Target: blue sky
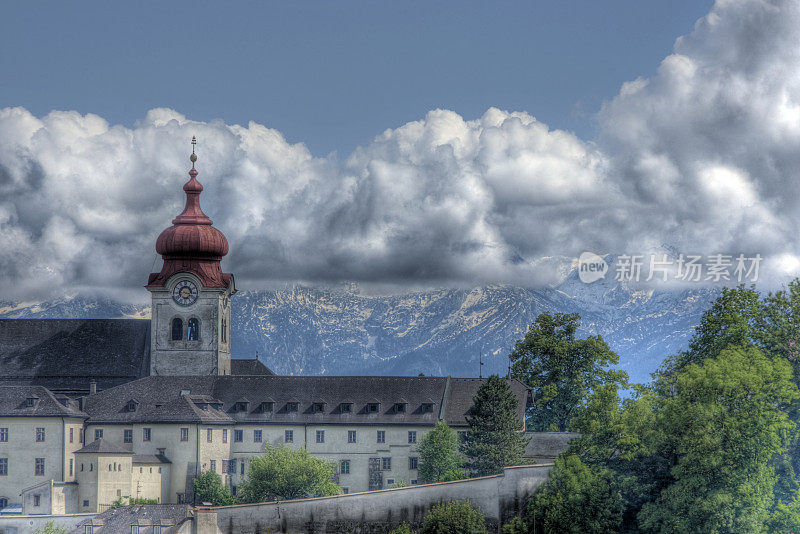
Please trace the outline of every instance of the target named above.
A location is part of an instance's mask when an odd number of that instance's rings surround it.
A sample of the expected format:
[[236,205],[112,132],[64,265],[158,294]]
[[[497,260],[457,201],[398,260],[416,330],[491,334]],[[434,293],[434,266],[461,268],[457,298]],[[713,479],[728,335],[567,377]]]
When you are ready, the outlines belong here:
[[280,130],[290,142],[304,141],[316,156],[336,150],[343,157],[384,130],[421,118],[432,108],[452,109],[467,119],[477,118],[490,107],[526,111],[551,127],[573,131],[583,139],[595,137],[595,115],[603,101],[613,98],[624,81],[652,75],[663,57],[669,54],[677,36],[690,32],[696,20],[707,12],[712,2],[693,0],[573,0],[560,2],[413,1],[155,2],[3,2],[0,25],[0,107],[22,106],[39,117],[54,109],[96,113],[111,122],[131,126],[151,108],[169,107],[202,122],[214,119],[246,125],[251,120]]
[[800,273],[800,4],[797,0],[595,1],[548,2],[100,2],[4,3],[0,15],[0,293],[25,298],[61,291],[139,289],[156,262],[155,239],[181,209],[190,137],[197,135],[203,208],[228,238],[231,250],[222,263],[245,288],[276,283],[335,283],[346,281],[405,288],[504,283],[530,286],[559,283],[570,264],[584,252],[618,255],[691,254],[763,257],[761,278],[777,286]]

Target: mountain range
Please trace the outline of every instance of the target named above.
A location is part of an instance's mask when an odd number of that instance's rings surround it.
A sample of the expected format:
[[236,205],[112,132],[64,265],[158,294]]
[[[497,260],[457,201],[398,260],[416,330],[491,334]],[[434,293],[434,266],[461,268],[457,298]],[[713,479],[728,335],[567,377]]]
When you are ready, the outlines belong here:
[[[634,289],[613,280],[600,280],[592,284],[581,283],[573,269],[558,286],[533,288],[502,285],[411,292],[398,295],[364,295],[354,285],[335,289],[296,285],[282,289],[239,291],[232,300],[231,336],[233,357],[258,358],[278,374],[389,375],[446,375],[468,377],[494,373],[505,374],[511,349],[541,312],[578,313],[581,317],[580,335],[600,334],[620,357],[619,368],[627,371],[633,381],[646,382],[663,358],[685,348],[702,314],[720,291],[711,288],[673,289]],[[79,295],[41,302],[0,302],[0,318],[149,318],[149,306],[120,303],[110,298]]]

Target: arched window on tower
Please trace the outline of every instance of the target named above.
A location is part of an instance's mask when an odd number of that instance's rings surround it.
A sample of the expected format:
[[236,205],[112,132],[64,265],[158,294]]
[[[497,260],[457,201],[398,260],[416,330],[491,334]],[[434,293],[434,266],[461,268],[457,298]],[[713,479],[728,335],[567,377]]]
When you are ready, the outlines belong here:
[[199,320],[196,318],[190,318],[188,321],[187,340],[194,341],[198,340],[199,336]]
[[183,337],[183,322],[181,318],[174,318],[172,321],[172,340],[181,340]]
[[227,318],[223,317],[221,323],[221,340],[224,344],[227,340],[226,325],[226,319]]

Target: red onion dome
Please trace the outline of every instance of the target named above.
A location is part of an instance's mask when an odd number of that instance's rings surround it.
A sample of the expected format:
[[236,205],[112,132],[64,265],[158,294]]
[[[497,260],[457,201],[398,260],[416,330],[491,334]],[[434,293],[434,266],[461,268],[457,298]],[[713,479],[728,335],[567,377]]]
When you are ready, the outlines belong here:
[[228,243],[224,235],[218,230],[212,226],[213,222],[203,212],[200,206],[199,196],[204,188],[196,178],[198,172],[193,168],[189,171],[190,179],[183,187],[186,194],[186,203],[183,212],[172,221],[173,226],[164,230],[159,236],[156,243],[156,251],[166,258],[177,258],[220,259],[228,253]]

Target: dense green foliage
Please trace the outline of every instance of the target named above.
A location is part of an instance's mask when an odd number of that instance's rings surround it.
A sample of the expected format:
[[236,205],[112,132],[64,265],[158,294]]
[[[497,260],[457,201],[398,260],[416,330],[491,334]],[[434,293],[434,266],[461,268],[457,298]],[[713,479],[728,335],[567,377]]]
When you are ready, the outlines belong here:
[[726,289],[704,315],[686,351],[666,359],[648,386],[633,386],[633,395],[621,401],[614,380],[595,380],[591,391],[569,422],[569,427],[583,434],[557,462],[549,480],[532,497],[523,516],[506,527],[506,533],[543,532],[748,533],[783,533],[800,531],[800,493],[795,475],[798,467],[797,432],[799,398],[800,282],[795,281],[785,290],[763,297],[753,288]]
[[221,477],[214,471],[205,471],[195,478],[193,482],[193,487],[197,503],[209,502],[216,506],[229,505],[234,503],[234,499],[229,489],[223,485]]
[[466,419],[469,425],[463,447],[468,460],[467,466],[472,476],[481,476],[501,473],[505,466],[520,465],[525,448],[526,441],[522,433],[523,428],[517,414],[518,402],[509,385],[508,381],[496,375],[492,375],[482,383],[473,400],[473,404]]
[[389,534],[414,534],[410,527],[407,523],[404,523],[399,526],[391,531]]
[[483,513],[468,501],[453,501],[440,504],[431,509],[426,517],[420,534],[488,534]]
[[459,442],[457,433],[448,426],[444,421],[440,421],[434,428],[423,437],[417,448],[419,459],[418,473],[420,482],[425,483],[442,482],[464,478],[462,466],[465,460],[459,450]]
[[240,487],[239,500],[246,503],[294,499],[337,494],[341,493],[341,488],[333,482],[334,468],[332,464],[311,456],[305,449],[295,450],[285,446],[275,447],[267,445],[264,454],[251,461],[248,473]]
[[612,481],[613,473],[607,469],[592,470],[575,455],[568,455],[557,459],[554,472],[542,489],[534,494],[523,517],[504,528],[504,534],[521,534],[531,531],[551,534],[572,533],[601,533],[618,531],[622,522],[622,499],[616,484]]
[[532,388],[534,407],[527,413],[531,431],[570,431],[570,423],[587,401],[593,390],[604,384],[626,385],[627,376],[624,372],[607,369],[610,365],[618,363],[619,357],[608,346],[600,336],[591,336],[585,339],[576,339],[575,335],[581,318],[576,314],[544,314],[539,315],[529,328],[524,338],[518,341],[510,357],[512,363],[512,376]]

